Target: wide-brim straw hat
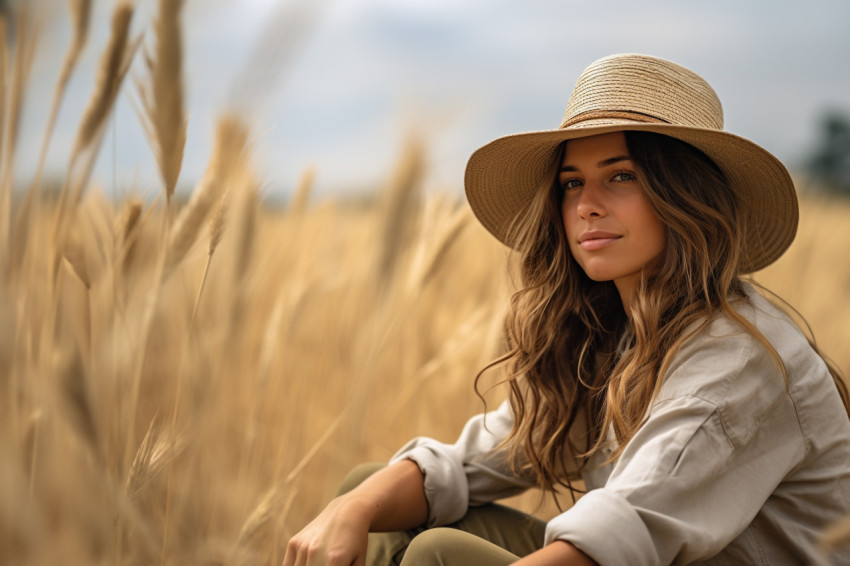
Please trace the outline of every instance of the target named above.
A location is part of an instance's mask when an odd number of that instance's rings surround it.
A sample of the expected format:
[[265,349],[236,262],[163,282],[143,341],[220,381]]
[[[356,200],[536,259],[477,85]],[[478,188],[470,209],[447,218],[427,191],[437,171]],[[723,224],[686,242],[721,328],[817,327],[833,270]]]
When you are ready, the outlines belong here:
[[499,138],[476,150],[469,159],[465,175],[465,189],[470,206],[481,223],[499,240],[511,247],[509,228],[516,215],[529,204],[537,191],[546,190],[553,177],[559,144],[567,140],[624,130],[655,132],[672,137],[694,146],[714,161],[738,195],[747,232],[741,272],[750,273],[767,266],[783,254],[795,237],[798,221],[797,195],[789,172],[778,159],[754,142],[723,130],[723,111],[717,95],[707,82],[695,73],[675,63],[647,55],[619,54],[600,59],[584,70],[577,81],[559,129],[515,134]]

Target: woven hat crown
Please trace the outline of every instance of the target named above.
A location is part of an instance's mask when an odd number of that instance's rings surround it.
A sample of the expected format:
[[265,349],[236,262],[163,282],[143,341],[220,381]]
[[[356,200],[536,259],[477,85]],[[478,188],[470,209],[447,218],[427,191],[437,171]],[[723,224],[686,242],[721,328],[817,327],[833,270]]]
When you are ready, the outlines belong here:
[[718,97],[709,84],[697,74],[677,64],[661,59],[644,55],[625,55],[609,56],[596,61],[581,74],[574,88],[564,115],[560,128],[576,128],[614,124],[624,120],[635,122],[657,123],[723,130],[723,111]]

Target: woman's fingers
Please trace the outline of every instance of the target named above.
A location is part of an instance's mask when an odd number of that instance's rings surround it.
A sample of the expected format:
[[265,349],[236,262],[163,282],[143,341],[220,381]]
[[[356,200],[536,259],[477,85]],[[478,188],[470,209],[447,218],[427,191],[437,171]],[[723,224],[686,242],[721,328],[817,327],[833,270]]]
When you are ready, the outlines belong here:
[[365,555],[352,554],[352,552],[346,549],[333,549],[329,550],[322,547],[301,547],[293,545],[291,541],[287,548],[283,563],[283,566],[365,566]]
[[352,566],[352,564],[364,564],[368,531],[368,522],[349,506],[341,504],[339,500],[335,500],[318,516],[288,542],[282,566]]

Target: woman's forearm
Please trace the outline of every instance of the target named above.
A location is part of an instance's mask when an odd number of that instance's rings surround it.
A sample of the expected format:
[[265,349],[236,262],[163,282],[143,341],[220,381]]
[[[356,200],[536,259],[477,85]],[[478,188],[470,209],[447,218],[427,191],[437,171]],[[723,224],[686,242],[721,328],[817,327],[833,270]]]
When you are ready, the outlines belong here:
[[370,531],[380,532],[410,529],[426,522],[428,514],[428,506],[424,493],[424,478],[417,464],[410,460],[402,460],[375,473],[350,492],[342,496],[350,505],[358,507],[367,517]]

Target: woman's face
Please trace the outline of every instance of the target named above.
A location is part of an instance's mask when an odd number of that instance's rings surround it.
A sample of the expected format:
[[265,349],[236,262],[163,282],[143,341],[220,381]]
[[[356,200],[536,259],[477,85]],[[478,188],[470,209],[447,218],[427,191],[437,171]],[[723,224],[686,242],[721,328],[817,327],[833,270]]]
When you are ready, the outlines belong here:
[[596,281],[614,281],[623,300],[627,304],[642,269],[662,253],[666,244],[665,227],[650,204],[637,178],[638,171],[628,152],[625,136],[621,131],[572,140],[566,143],[563,160],[558,175],[558,182],[562,197],[562,218],[572,255],[590,278]]

